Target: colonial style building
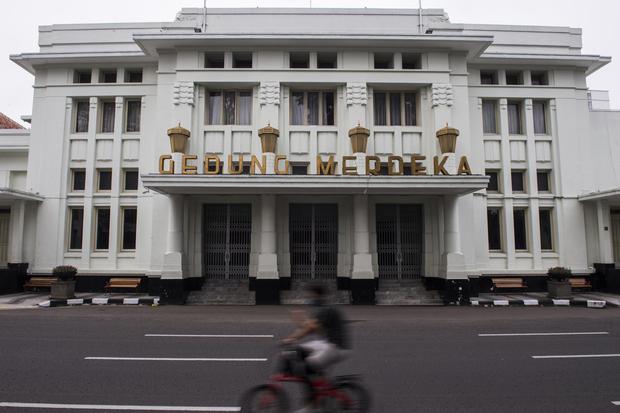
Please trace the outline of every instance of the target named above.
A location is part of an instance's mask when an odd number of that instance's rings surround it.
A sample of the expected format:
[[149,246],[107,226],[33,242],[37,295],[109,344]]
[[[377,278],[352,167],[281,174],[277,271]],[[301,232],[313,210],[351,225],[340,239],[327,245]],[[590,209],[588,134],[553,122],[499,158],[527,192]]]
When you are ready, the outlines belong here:
[[40,27],[39,51],[11,56],[13,61],[35,76],[31,132],[0,132],[0,241],[0,262],[33,274],[49,274],[56,265],[69,264],[79,268],[78,290],[101,289],[109,276],[142,276],[144,287],[170,301],[183,300],[189,291],[234,290],[260,303],[274,303],[309,280],[323,280],[355,303],[372,303],[387,289],[404,289],[426,300],[425,290],[484,289],[489,276],[519,276],[535,289],[549,267],[564,266],[579,274],[592,274],[596,263],[611,266],[620,259],[620,139],[620,115],[605,108],[605,94],[588,91],[586,77],[608,63],[611,58],[581,53],[581,30],[572,28],[451,23],[443,10],[314,9],[183,9],[171,23],[53,25]]

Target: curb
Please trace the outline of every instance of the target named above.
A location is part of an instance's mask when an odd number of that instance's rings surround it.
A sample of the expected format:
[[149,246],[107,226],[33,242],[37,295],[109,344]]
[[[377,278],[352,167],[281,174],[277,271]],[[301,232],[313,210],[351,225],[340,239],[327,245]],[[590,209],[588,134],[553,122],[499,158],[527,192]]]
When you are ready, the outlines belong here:
[[470,302],[472,306],[496,306],[500,307],[515,306],[547,306],[582,307],[593,308],[618,307],[616,304],[603,300],[584,300],[562,299],[549,299],[539,300],[535,299],[513,300],[478,300],[472,299]]
[[67,306],[90,305],[159,305],[159,297],[151,298],[102,298],[94,297],[96,298],[74,299],[54,299],[45,301],[38,304],[39,307],[54,307]]

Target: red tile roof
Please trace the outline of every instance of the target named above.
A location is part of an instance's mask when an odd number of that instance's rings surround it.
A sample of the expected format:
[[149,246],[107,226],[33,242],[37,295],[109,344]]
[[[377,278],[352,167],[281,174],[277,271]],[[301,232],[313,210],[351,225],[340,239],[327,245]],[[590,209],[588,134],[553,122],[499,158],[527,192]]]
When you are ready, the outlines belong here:
[[13,120],[2,113],[0,111],[0,129],[25,129],[23,126]]

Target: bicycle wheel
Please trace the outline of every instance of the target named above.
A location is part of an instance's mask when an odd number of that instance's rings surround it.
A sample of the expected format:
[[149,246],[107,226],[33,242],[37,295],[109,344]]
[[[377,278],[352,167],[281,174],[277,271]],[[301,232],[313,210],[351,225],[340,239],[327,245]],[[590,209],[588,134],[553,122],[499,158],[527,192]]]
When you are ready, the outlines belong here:
[[288,401],[284,392],[273,386],[265,384],[266,385],[260,385],[248,390],[242,398],[241,405],[241,413],[288,413]]
[[338,406],[337,413],[364,413],[370,411],[370,396],[368,391],[360,384],[351,382],[337,384],[336,388],[339,394],[337,398],[338,400]]

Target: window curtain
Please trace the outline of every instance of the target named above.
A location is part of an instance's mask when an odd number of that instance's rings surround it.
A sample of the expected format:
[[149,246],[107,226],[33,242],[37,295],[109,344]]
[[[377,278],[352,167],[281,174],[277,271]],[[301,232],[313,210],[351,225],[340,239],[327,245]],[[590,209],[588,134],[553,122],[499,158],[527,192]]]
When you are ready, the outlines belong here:
[[416,95],[413,93],[406,93],[404,97],[405,121],[405,126],[416,126]]
[[291,125],[303,125],[304,109],[304,92],[294,92],[290,95],[292,96],[291,101]]
[[483,133],[496,134],[497,132],[496,104],[496,103],[492,101],[484,101],[482,105],[483,115]]
[[129,101],[127,104],[127,111],[128,109],[127,118],[127,132],[140,132],[141,101]]
[[307,123],[309,125],[319,125],[319,92],[308,92],[307,95],[308,102]]
[[104,102],[103,105],[102,133],[111,133],[114,131],[115,111],[115,102]]
[[380,126],[387,125],[387,112],[386,97],[386,93],[380,92],[375,92],[373,101],[374,107],[374,124]]
[[509,132],[509,133],[514,135],[518,135],[522,134],[521,124],[522,124],[521,120],[521,116],[520,105],[517,103],[508,103]]
[[239,93],[239,125],[251,125],[252,101],[252,91],[244,91]]
[[533,102],[534,130],[535,134],[547,134],[545,111],[545,102]]
[[89,118],[89,102],[82,101],[77,103],[76,126],[76,133],[88,132]]
[[334,113],[334,92],[323,92],[323,112],[322,125],[335,125],[334,118],[335,114]]
[[224,125],[235,125],[235,107],[236,93],[233,91],[225,91],[224,94]]
[[221,92],[209,92],[209,125],[218,125],[222,123],[222,96]]
[[395,126],[401,126],[401,93],[390,93],[390,125]]

